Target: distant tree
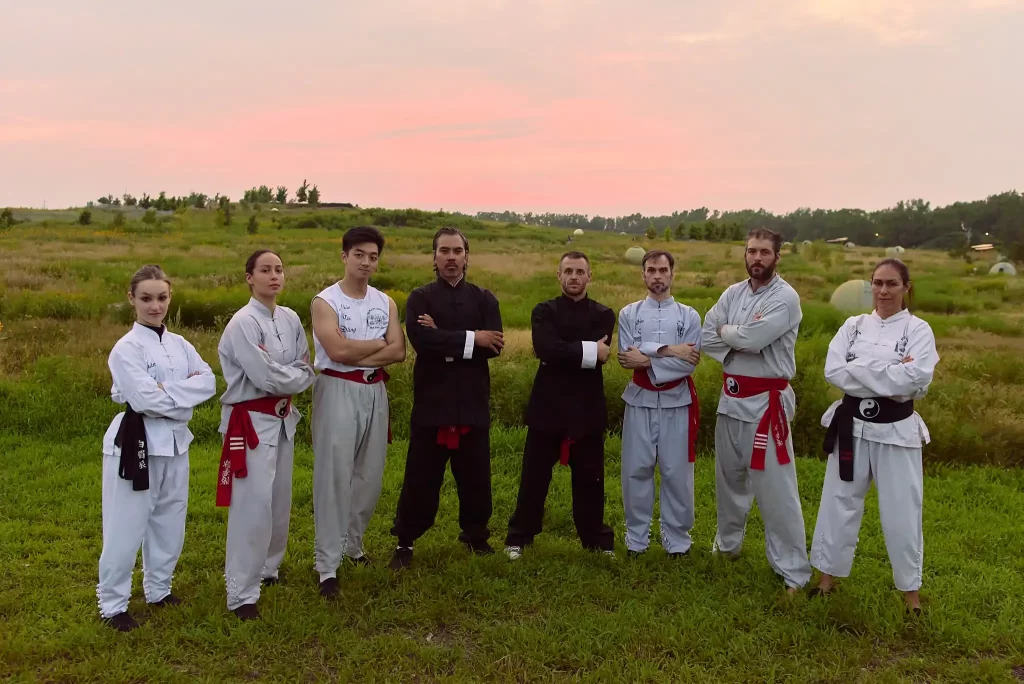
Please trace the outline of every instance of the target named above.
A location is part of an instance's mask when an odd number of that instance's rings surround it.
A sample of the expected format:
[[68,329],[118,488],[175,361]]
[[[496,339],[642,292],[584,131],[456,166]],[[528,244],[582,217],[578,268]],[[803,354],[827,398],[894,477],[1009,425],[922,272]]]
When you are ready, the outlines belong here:
[[104,205],[108,205],[111,203],[111,199],[113,199],[109,196],[104,196],[106,197],[101,197],[97,199],[97,203]]
[[694,223],[690,225],[690,238],[694,240],[704,240],[704,229],[703,224],[699,223]]
[[1024,240],[1015,243],[1011,246],[1008,255],[1011,260],[1019,263],[1024,261]]
[[11,208],[6,208],[0,214],[0,228],[6,228],[14,225],[15,221],[13,217],[13,212]]
[[708,220],[705,225],[705,240],[710,241],[717,241],[722,237],[720,228],[716,221],[712,220]]
[[136,198],[131,195],[132,194],[125,193],[122,198],[124,206],[136,206],[138,202]]
[[78,224],[83,226],[91,224],[92,218],[92,212],[88,209],[84,209],[80,214],[78,218]]
[[745,232],[743,224],[738,222],[731,224],[730,239],[734,241],[742,241],[745,236]]
[[156,211],[151,208],[146,210],[146,211],[140,220],[145,224],[150,225],[156,224],[157,218]]
[[664,231],[664,237],[665,241],[672,241],[673,237],[673,232],[671,228],[666,227]]
[[159,211],[164,211],[171,210],[175,208],[173,204],[168,199],[165,191],[160,191],[157,199],[153,202],[153,206]]
[[138,206],[145,209],[149,209],[152,205],[152,199],[148,194],[144,193],[138,202]]
[[657,236],[656,230],[652,225],[647,228],[645,232],[645,237],[649,240],[654,240]]
[[276,189],[276,193],[275,198],[276,202],[280,204],[285,204],[287,201],[288,189],[284,186],[278,186]]
[[308,201],[309,205],[313,206],[317,206],[319,204],[320,196],[320,192],[315,184],[314,184],[308,193]]
[[113,219],[111,224],[113,228],[118,229],[124,227],[126,223],[126,218],[123,212],[118,211],[114,213]]
[[677,240],[686,240],[689,236],[689,228],[685,222],[680,222],[676,227],[675,232],[675,236]]
[[308,200],[308,182],[304,179],[302,184],[296,192],[296,198],[297,202],[302,203],[306,203]]
[[247,233],[250,235],[256,235],[258,231],[258,221],[256,215],[250,215],[247,225]]

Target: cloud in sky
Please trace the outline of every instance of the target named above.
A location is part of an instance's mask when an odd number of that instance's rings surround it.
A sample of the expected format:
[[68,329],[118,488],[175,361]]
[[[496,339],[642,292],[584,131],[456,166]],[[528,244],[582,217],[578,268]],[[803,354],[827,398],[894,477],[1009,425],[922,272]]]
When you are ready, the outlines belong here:
[[787,210],[800,206],[883,206],[917,195],[941,204],[1009,189],[1022,177],[1024,94],[1019,93],[1019,36],[1024,34],[1024,3],[1020,0],[781,0],[691,4],[668,0],[616,3],[609,0],[403,0],[390,3],[314,3],[295,9],[260,0],[244,4],[183,1],[170,13],[160,6],[112,0],[97,8],[63,0],[5,10],[6,38],[0,55],[0,205],[72,205],[115,191],[180,193],[195,189],[232,195],[258,183],[296,185],[305,177],[319,184],[328,199],[371,205],[607,213],[670,211],[695,206]]

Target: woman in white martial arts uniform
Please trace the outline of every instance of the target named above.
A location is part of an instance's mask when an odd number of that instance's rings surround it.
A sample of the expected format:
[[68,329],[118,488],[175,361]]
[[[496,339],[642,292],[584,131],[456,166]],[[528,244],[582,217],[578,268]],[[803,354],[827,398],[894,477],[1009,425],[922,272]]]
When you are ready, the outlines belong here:
[[876,266],[871,279],[875,309],[873,313],[849,318],[830,343],[825,366],[825,380],[845,393],[844,399],[834,403],[823,416],[822,425],[828,428],[824,446],[829,457],[811,553],[812,565],[823,573],[812,595],[828,594],[833,588],[833,577],[849,577],[864,509],[864,501],[872,480],[876,482],[881,523],[896,587],[904,592],[908,610],[920,614],[919,589],[922,582],[923,550],[922,513],[923,480],[922,445],[931,440],[927,428],[914,409],[914,401],[925,397],[938,361],[934,336],[928,324],[910,313],[904,301],[912,287],[907,267],[897,259],[885,259]]
[[281,257],[269,250],[257,250],[246,261],[245,272],[251,295],[250,301],[231,318],[220,340],[218,352],[227,388],[221,398],[222,410],[221,432],[225,434],[218,480],[217,506],[229,506],[225,568],[227,607],[243,621],[258,618],[257,604],[262,584],[276,584],[287,543],[290,515],[295,428],[301,416],[291,404],[292,396],[309,388],[316,377],[309,361],[308,340],[297,313],[275,303],[285,281]]
[[131,280],[129,298],[138,318],[132,329],[116,343],[107,360],[113,380],[111,395],[114,402],[127,405],[112,421],[103,439],[103,480],[102,493],[103,547],[99,563],[98,603],[102,620],[119,631],[128,631],[138,624],[127,610],[131,589],[132,575],[138,551],[142,546],[145,598],[150,605],[177,605],[182,601],[171,592],[171,578],[182,549],[185,530],[189,476],[188,449],[194,435],[187,429],[194,407],[213,397],[216,387],[213,372],[188,341],[163,326],[171,296],[170,282],[158,265],[147,265],[138,270]]

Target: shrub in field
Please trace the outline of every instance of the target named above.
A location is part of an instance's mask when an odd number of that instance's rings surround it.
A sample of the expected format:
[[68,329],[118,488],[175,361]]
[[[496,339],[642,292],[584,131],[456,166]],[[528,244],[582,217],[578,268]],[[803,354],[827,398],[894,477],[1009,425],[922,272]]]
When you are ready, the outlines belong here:
[[88,209],[84,209],[79,215],[77,221],[79,225],[90,225],[92,221],[92,212]]
[[157,220],[157,215],[155,209],[147,209],[143,216],[140,218],[141,222],[147,225],[152,225],[156,224]]
[[126,218],[124,213],[120,211],[115,212],[111,223],[111,227],[115,229],[120,229],[124,227],[126,223]]
[[247,233],[250,235],[256,235],[258,231],[258,221],[256,215],[250,215],[247,225]]

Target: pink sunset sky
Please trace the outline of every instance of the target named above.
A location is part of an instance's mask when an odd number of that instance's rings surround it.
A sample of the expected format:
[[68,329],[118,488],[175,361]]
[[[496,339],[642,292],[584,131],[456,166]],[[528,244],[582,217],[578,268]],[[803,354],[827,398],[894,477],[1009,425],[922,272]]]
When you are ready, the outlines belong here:
[[685,0],[401,0],[372,2],[147,2],[54,0],[44,3],[4,3],[0,47],[0,206],[79,206],[106,193],[224,193],[236,200],[251,185],[286,185],[292,193],[305,177],[320,187],[324,200],[398,208],[660,214],[697,207],[786,211],[802,206],[880,208],[917,196],[938,205],[1024,187],[1024,0],[803,0],[696,2]]

